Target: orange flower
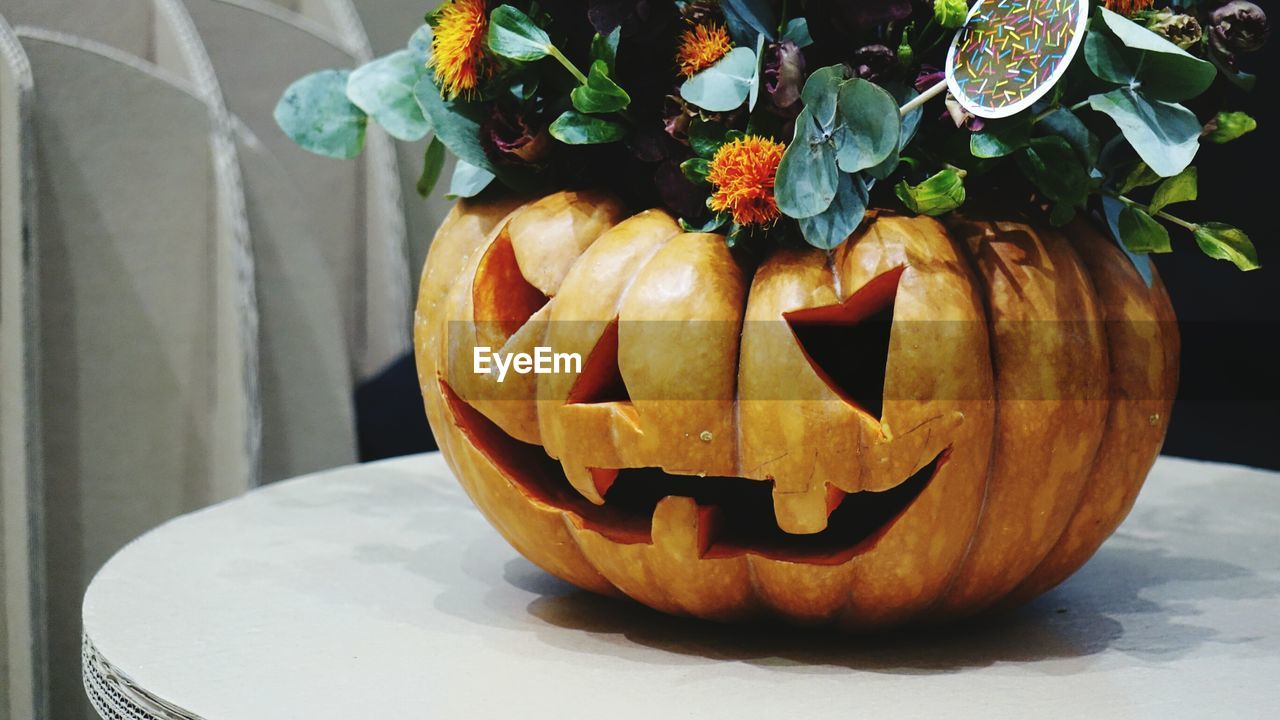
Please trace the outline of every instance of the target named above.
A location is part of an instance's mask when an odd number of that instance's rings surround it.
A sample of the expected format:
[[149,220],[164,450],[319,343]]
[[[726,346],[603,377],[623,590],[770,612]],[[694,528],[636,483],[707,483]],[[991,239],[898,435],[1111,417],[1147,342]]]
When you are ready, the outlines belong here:
[[451,100],[460,96],[469,97],[474,95],[482,83],[493,74],[494,64],[487,48],[488,18],[486,0],[449,0],[436,14],[436,22],[433,32],[431,57],[427,65],[434,70],[436,83],[445,97]]
[[689,77],[713,65],[727,54],[732,46],[727,30],[723,26],[713,23],[697,25],[683,33],[676,58],[680,71],[685,77]]
[[784,145],[764,137],[749,135],[722,145],[711,160],[708,181],[715,187],[708,207],[717,212],[728,211],[736,223],[743,226],[770,224],[781,215],[774,195],[775,177],[785,149]]
[[1107,9],[1127,17],[1131,16],[1137,12],[1151,8],[1153,4],[1154,0],[1103,0],[1103,4]]

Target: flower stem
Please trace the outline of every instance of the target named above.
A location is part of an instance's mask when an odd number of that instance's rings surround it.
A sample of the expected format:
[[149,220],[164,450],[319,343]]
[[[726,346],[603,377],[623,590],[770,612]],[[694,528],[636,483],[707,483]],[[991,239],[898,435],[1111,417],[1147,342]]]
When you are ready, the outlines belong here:
[[555,45],[548,45],[548,53],[554,58],[567,70],[573,75],[581,85],[586,85],[588,81],[587,77],[579,70],[563,54]]
[[[1163,210],[1160,210],[1152,214],[1157,217],[1182,228],[1194,234],[1194,233],[1200,229],[1199,225],[1182,219]],[[1145,206],[1123,195],[1117,194],[1112,194],[1111,196],[1125,203],[1126,205],[1133,206],[1149,211],[1149,206]]]

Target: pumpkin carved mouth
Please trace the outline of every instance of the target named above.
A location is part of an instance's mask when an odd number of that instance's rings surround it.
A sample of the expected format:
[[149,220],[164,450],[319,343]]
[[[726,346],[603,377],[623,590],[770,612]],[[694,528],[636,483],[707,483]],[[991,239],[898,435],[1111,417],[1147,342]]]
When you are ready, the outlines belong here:
[[473,445],[519,490],[531,499],[565,513],[571,522],[621,544],[652,544],[660,515],[694,512],[698,556],[711,559],[753,554],[773,559],[813,564],[840,564],[872,547],[928,486],[946,461],[951,449],[943,450],[911,476],[889,490],[831,494],[827,528],[814,534],[793,534],[782,531],[774,515],[773,482],[739,477],[718,477],[670,474],[659,468],[618,468],[600,506],[592,503],[572,487],[560,464],[539,446],[518,441],[461,398],[442,380],[440,389],[460,429]]

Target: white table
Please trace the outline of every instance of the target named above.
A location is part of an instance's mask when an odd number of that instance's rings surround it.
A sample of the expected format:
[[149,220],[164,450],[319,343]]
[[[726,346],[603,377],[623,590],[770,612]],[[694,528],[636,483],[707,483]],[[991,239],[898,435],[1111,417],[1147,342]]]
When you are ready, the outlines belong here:
[[1162,458],[1128,523],[1073,580],[1026,608],[998,619],[949,631],[862,639],[783,629],[728,627],[665,617],[628,603],[592,596],[552,579],[515,554],[473,509],[438,456],[429,455],[326,472],[257,490],[241,498],[173,521],[125,547],[95,578],[84,601],[86,682],[103,717],[225,720],[447,718],[686,718],[1068,717],[1073,718],[1274,717],[1280,705],[1280,473]]

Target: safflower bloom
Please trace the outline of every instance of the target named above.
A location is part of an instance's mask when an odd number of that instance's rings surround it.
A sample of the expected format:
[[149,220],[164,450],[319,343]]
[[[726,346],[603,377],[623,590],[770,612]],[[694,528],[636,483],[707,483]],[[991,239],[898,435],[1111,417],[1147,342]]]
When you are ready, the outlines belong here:
[[723,26],[713,23],[705,23],[697,25],[683,33],[676,58],[680,71],[685,77],[689,77],[713,65],[727,54],[732,48],[731,41],[727,31]]
[[489,21],[486,0],[451,0],[437,11],[433,32],[431,57],[427,65],[434,70],[435,80],[443,95],[450,100],[460,97],[473,97],[482,83],[491,77],[495,65],[486,45]]
[[707,178],[714,190],[708,207],[717,212],[729,212],[736,223],[743,226],[769,224],[781,217],[774,193],[776,173],[785,149],[784,145],[764,137],[749,135],[723,144],[712,158]]
[[1151,8],[1153,4],[1154,0],[1103,0],[1103,4],[1107,9],[1127,17],[1131,16],[1137,12]]

